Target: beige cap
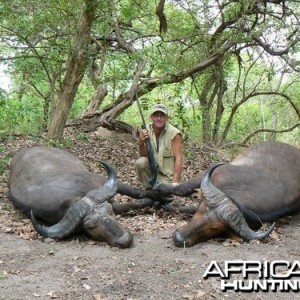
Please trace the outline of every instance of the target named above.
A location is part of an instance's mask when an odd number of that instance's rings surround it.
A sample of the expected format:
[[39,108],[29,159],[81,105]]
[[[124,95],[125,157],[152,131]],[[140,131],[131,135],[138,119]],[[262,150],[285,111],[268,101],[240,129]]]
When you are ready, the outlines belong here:
[[152,113],[150,114],[152,114],[158,111],[162,112],[166,115],[168,115],[168,111],[166,106],[162,104],[157,104],[155,105],[154,105],[152,109]]

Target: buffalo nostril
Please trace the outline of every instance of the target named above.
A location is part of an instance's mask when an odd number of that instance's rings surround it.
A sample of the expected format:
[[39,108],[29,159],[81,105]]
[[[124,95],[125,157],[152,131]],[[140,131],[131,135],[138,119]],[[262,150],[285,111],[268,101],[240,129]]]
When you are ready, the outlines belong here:
[[132,245],[133,238],[132,234],[128,232],[127,232],[125,233],[124,233],[122,237],[117,240],[115,244],[118,248],[126,248],[130,247],[131,243]]
[[186,242],[181,232],[177,230],[173,233],[173,241],[177,247],[182,247],[186,246]]

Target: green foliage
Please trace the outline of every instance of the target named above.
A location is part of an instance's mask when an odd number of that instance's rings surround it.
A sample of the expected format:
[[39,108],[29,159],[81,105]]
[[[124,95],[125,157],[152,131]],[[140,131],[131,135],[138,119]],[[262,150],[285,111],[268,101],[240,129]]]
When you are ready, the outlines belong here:
[[24,133],[27,134],[35,133],[39,132],[42,126],[42,119],[43,115],[40,100],[36,99],[32,99],[25,98],[21,101],[14,98],[7,98],[1,100],[0,105],[0,134]]
[[3,157],[2,154],[6,152],[6,149],[4,145],[0,145],[0,174],[1,174],[6,176],[8,172],[11,159],[10,157],[4,155]]
[[52,140],[48,140],[47,144],[50,146],[62,149],[69,149],[73,147],[74,146],[74,142],[71,138],[67,137],[64,138],[64,139],[57,141]]
[[77,93],[75,100],[73,104],[69,115],[69,119],[77,119],[81,118],[88,106],[93,93],[90,86],[90,82],[84,81],[81,85],[81,86]]
[[0,88],[0,107],[2,104],[3,100],[7,97],[7,93],[4,89]]
[[88,134],[83,132],[80,132],[76,134],[76,138],[77,140],[86,141],[88,140],[89,136]]
[[8,275],[3,272],[1,272],[0,275],[0,280],[4,280],[7,279],[8,276],[6,276]]
[[210,155],[210,159],[211,159],[213,163],[215,163],[219,162],[219,158],[216,153],[211,152]]
[[[171,114],[170,122],[184,132],[187,137],[201,141],[202,132],[205,116],[204,111],[208,113],[211,129],[216,123],[216,101],[218,93],[214,95],[216,82],[206,85],[214,71],[226,85],[226,90],[222,97],[224,111],[220,117],[220,136],[228,124],[232,109],[245,97],[259,91],[268,91],[276,89],[281,71],[276,66],[283,62],[278,55],[273,62],[270,58],[256,59],[259,55],[259,47],[251,49],[252,38],[269,35],[270,40],[275,33],[270,32],[273,27],[278,33],[284,49],[284,33],[293,41],[292,33],[298,29],[295,18],[289,27],[284,26],[285,22],[280,17],[281,6],[268,1],[268,9],[260,8],[263,4],[256,1],[228,1],[227,5],[211,6],[210,1],[171,1],[166,3],[164,9],[168,24],[168,29],[166,33],[159,34],[159,21],[155,13],[157,1],[126,0],[122,1],[102,1],[92,28],[91,44],[89,48],[89,66],[79,87],[68,118],[80,118],[88,106],[97,84],[105,84],[109,92],[100,108],[116,103],[120,95],[126,95],[131,85],[136,72],[137,63],[144,57],[147,62],[140,79],[140,88],[149,78],[161,84],[141,97],[146,120],[154,103],[161,102],[169,107]],[[2,21],[0,37],[0,48],[4,59],[5,55],[17,58],[6,61],[12,76],[13,90],[7,93],[0,89],[0,134],[24,133],[28,134],[37,133],[44,129],[51,111],[44,111],[46,100],[50,100],[50,109],[55,108],[67,67],[74,49],[76,34],[76,26],[81,7],[82,0],[67,1],[59,0],[48,1],[26,0],[7,1],[3,0],[0,5],[0,14]],[[285,99],[264,94],[261,99],[257,97],[250,97],[237,110],[224,141],[241,141],[254,130],[261,128],[285,128],[291,126],[299,118]],[[299,85],[290,73],[285,79],[286,93],[292,97],[296,105],[300,106]],[[135,103],[121,114],[120,119],[136,126],[140,126],[141,120],[137,108]],[[197,73],[192,73],[180,83],[168,84],[173,75],[182,75],[187,69],[204,64]],[[208,63],[209,58],[228,42],[234,46],[210,67]],[[281,138],[291,142],[299,139],[296,131],[280,135]],[[299,8],[290,2],[285,4],[291,20],[293,9],[297,17]],[[103,63],[103,68],[97,78],[90,79],[92,70]],[[252,141],[272,138],[269,133],[255,135]],[[65,140],[54,145],[63,148],[72,146],[72,141]],[[276,11],[276,17],[258,14],[259,11]],[[79,133],[77,139],[85,139],[84,133]],[[274,121],[276,112],[278,119],[277,126]],[[203,91],[204,99],[198,100]],[[192,81],[197,90],[191,88]],[[290,49],[297,53],[299,48]],[[284,19],[288,15],[283,11]],[[283,59],[288,62],[288,55]]]
[[10,157],[4,157],[0,159],[0,172],[1,174],[6,176],[8,172],[9,167],[11,159]]

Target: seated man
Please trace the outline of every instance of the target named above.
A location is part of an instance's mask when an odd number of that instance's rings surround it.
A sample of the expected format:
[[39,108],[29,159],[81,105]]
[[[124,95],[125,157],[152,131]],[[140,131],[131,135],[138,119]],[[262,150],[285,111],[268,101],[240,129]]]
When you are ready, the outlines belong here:
[[161,104],[157,104],[152,109],[150,118],[152,121],[152,125],[147,125],[147,129],[141,129],[139,137],[139,151],[140,157],[136,162],[136,170],[138,178],[143,185],[145,189],[153,189],[149,181],[152,176],[149,165],[147,155],[147,151],[145,141],[148,137],[150,140],[154,151],[154,155],[158,168],[157,183],[169,183],[173,185],[178,185],[180,181],[183,167],[182,135],[178,129],[168,123],[168,111],[165,105]]

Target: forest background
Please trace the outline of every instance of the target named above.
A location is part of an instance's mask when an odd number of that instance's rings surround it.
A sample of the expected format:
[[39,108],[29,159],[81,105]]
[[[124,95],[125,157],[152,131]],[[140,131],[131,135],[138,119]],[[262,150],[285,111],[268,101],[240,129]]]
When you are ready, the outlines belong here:
[[0,136],[5,137],[16,134],[41,135],[46,132],[48,141],[64,140],[65,128],[70,125],[78,127],[78,136],[85,139],[85,132],[101,126],[111,129],[134,133],[141,124],[135,97],[140,97],[146,116],[154,103],[161,102],[170,107],[172,124],[183,130],[186,139],[218,146],[227,146],[235,143],[244,144],[265,140],[280,140],[299,146],[300,105],[299,54],[300,7],[299,1],[215,0],[192,1],[188,0],[158,1],[123,0],[119,1],[81,0],[68,1],[62,0],[40,1],[32,0],[0,1],[1,24],[0,29],[0,61],[9,81],[9,87],[0,89]]

